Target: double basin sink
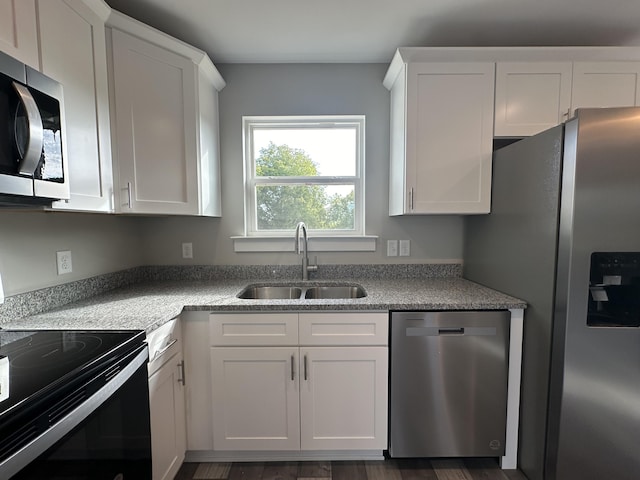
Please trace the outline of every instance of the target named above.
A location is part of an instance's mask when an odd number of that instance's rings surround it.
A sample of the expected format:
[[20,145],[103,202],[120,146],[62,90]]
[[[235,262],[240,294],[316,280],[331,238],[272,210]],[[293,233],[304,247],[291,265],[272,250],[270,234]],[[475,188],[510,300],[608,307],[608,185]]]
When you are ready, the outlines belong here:
[[247,285],[236,297],[243,299],[260,299],[264,300],[289,299],[349,299],[362,298],[368,296],[365,290],[362,286],[355,284],[334,284],[330,285],[312,285],[308,286],[304,285]]

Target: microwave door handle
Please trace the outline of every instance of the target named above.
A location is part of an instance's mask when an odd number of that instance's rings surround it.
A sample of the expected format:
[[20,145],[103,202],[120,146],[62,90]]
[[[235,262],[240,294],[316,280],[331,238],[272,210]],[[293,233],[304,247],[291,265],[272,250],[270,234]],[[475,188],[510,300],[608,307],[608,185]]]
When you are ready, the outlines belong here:
[[[25,175],[33,176],[34,173],[39,164],[42,153],[43,145],[43,126],[41,117],[36,103],[31,93],[24,85],[12,81],[14,89],[18,95],[25,109],[28,131],[28,137],[25,151],[19,165],[19,173]],[[17,142],[17,132],[15,132],[16,140]]]

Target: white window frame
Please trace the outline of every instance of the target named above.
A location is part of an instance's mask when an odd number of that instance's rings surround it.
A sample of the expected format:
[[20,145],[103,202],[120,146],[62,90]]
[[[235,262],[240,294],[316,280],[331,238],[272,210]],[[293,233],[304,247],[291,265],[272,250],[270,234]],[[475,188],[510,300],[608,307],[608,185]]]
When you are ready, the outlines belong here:
[[[365,115],[337,115],[335,116],[243,116],[244,183],[245,217],[245,237],[286,237],[293,234],[293,230],[258,230],[256,214],[256,186],[275,183],[281,184],[334,185],[354,184],[355,207],[354,230],[308,230],[309,235],[315,237],[345,238],[352,237],[365,237],[365,184],[364,180],[365,160]],[[256,153],[252,142],[254,130],[259,129],[292,127],[297,128],[328,128],[345,127],[355,127],[356,133],[356,170],[354,176],[273,177],[254,177]]]

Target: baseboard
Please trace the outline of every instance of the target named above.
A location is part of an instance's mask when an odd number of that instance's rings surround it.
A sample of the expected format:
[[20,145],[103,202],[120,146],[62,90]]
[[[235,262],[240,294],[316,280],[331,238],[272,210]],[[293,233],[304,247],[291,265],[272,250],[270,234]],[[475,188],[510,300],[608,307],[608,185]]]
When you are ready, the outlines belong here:
[[277,461],[330,461],[363,460],[384,460],[383,450],[336,451],[201,451],[186,451],[185,462],[191,463],[216,462],[254,462]]

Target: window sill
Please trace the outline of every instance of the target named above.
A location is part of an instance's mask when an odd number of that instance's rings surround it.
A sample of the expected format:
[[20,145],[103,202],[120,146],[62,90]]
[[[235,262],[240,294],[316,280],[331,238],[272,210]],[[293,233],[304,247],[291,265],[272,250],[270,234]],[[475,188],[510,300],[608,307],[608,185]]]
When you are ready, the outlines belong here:
[[[376,250],[377,236],[366,235],[364,236],[346,236],[324,237],[316,236],[308,238],[308,251],[313,252],[333,252],[366,251],[371,252]],[[230,238],[232,239],[235,253],[250,252],[294,252],[295,242],[293,236],[279,237],[265,236],[261,237],[257,236],[235,236]]]

